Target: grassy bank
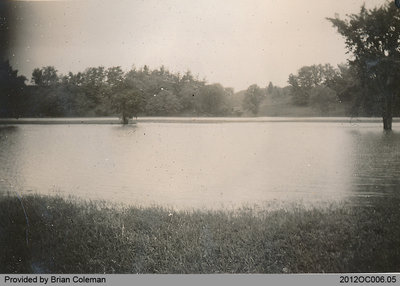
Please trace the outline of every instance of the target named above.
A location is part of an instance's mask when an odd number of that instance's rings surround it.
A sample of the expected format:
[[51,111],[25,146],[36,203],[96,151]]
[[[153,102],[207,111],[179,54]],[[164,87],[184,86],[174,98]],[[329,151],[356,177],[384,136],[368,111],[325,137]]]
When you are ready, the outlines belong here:
[[173,273],[230,273],[341,272],[383,272],[400,270],[400,200],[382,198],[380,203],[375,206],[350,208],[336,205],[326,209],[306,209],[301,207],[256,213],[251,209],[235,212],[170,212],[161,208],[142,208],[132,207],[123,209],[100,202],[71,201],[55,197],[31,195],[21,198],[7,196],[0,198],[0,273],[7,273]]

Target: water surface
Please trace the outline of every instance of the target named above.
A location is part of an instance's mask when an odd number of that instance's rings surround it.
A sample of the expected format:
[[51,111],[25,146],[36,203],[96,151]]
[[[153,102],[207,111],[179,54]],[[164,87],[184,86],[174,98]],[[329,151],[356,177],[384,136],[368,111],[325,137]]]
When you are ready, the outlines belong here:
[[[147,206],[155,204],[178,208],[224,208],[267,203],[277,204],[293,201],[297,202],[324,203],[341,200],[351,200],[363,203],[380,196],[397,196],[400,183],[400,132],[383,133],[381,123],[327,122],[257,122],[191,123],[141,123],[124,127],[117,125],[28,125],[0,126],[0,187],[4,190],[10,190],[22,193],[38,193],[67,195]],[[400,130],[400,124],[394,123],[394,130]]]

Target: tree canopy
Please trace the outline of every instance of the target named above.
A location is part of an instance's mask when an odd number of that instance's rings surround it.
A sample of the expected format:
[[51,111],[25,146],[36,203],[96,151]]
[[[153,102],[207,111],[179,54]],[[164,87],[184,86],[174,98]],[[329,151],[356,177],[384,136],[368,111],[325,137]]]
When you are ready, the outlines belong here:
[[27,86],[26,97],[26,103],[29,107],[24,110],[24,116],[32,117],[59,116],[119,116],[124,123],[128,123],[128,118],[140,115],[162,116],[191,115],[218,116],[227,115],[231,110],[229,102],[230,96],[234,93],[232,88],[226,88],[219,84],[208,84],[188,71],[182,75],[178,73],[172,73],[163,66],[157,69],[151,69],[147,66],[138,69],[134,67],[125,73],[120,66],[106,68],[101,66],[97,67],[90,67],[79,73],[69,72],[65,75],[59,74],[56,68],[52,66],[48,66],[40,68],[34,68],[32,75],[32,81],[33,85]]
[[292,90],[293,100],[295,104],[300,105],[305,105],[309,104],[312,89],[316,87],[323,86],[329,86],[333,81],[338,71],[333,68],[330,64],[320,65],[305,66],[301,67],[296,75],[290,74],[288,81],[290,85]]
[[[383,117],[384,125],[384,129],[388,130],[391,129],[392,116],[396,98],[399,92],[400,87],[397,80],[400,75],[400,11],[392,1],[377,8],[371,9],[367,9],[363,6],[358,14],[349,15],[345,20],[340,19],[338,15],[333,18],[327,18],[345,39],[346,48],[351,57],[349,60],[349,65],[355,69],[357,78],[360,85],[362,98],[358,101],[367,109],[371,109],[372,113],[377,112]],[[374,111],[373,107],[378,107],[378,110]]]
[[58,77],[57,70],[52,66],[47,66],[39,69],[40,68],[35,68],[32,73],[32,77],[31,82],[37,85],[42,86],[48,86],[53,85],[57,83],[59,79]]

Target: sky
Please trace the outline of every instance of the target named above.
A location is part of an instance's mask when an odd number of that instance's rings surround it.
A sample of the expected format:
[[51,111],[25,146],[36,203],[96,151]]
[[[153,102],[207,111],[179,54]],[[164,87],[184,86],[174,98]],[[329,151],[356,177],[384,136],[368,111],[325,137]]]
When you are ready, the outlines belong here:
[[34,68],[52,65],[61,73],[84,71],[86,67],[101,66],[121,66],[126,72],[134,66],[139,68],[147,64],[152,70],[163,65],[171,71],[183,73],[189,70],[201,79],[205,78],[208,83],[220,83],[226,87],[232,87],[237,91],[245,89],[253,83],[265,88],[270,81],[275,85],[286,86],[289,74],[295,74],[301,66],[328,63],[335,65],[346,62],[347,57],[344,40],[325,18],[334,17],[336,12],[342,19],[348,14],[357,13],[364,1],[368,9],[383,4],[388,0],[293,0],[287,1],[275,0],[97,0],[33,1],[21,1],[13,0],[14,15],[12,21],[9,56],[11,64],[22,74],[29,78]]

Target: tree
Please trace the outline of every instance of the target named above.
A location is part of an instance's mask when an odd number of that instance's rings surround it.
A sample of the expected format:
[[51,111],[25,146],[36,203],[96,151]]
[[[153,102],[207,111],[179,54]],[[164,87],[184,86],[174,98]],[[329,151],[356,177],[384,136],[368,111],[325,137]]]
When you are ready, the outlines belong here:
[[121,67],[117,66],[118,67],[112,67],[102,71],[100,74],[105,76],[101,82],[102,82],[104,86],[104,92],[107,99],[111,108],[111,110],[121,115],[122,123],[127,124],[129,120],[129,117],[137,116],[137,114],[141,111],[142,101],[142,92],[135,84],[132,80],[135,75],[136,71],[130,71],[127,75],[122,71]]
[[109,99],[110,89],[107,82],[107,70],[102,66],[97,67],[91,67],[86,69],[82,74],[82,80],[81,89],[85,96],[85,107],[92,112],[97,116],[102,116],[107,115],[107,111],[108,107],[107,104]]
[[319,86],[324,85],[329,87],[329,84],[335,76],[337,71],[329,64],[322,65],[303,66],[299,71],[297,75],[290,74],[288,81],[291,87],[291,92],[294,104],[299,105],[308,105],[310,100],[311,90],[315,87]]
[[199,95],[196,99],[196,103],[198,107],[200,112],[206,115],[223,115],[227,113],[229,108],[227,106],[227,92],[222,85],[218,84],[213,84],[209,85],[206,85],[200,88]]
[[201,108],[200,91],[205,85],[205,81],[200,81],[194,78],[191,72],[188,70],[182,77],[178,74],[176,77],[177,85],[176,83],[177,96],[180,102],[182,112],[185,113],[195,114],[199,112]]
[[245,96],[243,100],[243,108],[250,111],[255,115],[259,112],[259,107],[264,98],[264,93],[260,87],[257,86],[259,85],[254,84],[250,86],[249,86],[247,90],[246,91]]
[[23,94],[24,92],[26,78],[23,76],[18,76],[18,71],[13,69],[9,63],[9,61],[1,61],[0,64],[0,117],[19,117],[22,110],[22,106],[24,102]]
[[117,92],[112,95],[110,99],[112,109],[121,115],[122,123],[127,124],[129,120],[129,117],[137,116],[138,112],[140,111],[141,105],[141,96],[134,90],[128,88],[124,88]]
[[374,102],[379,105],[379,109],[382,117],[384,130],[391,130],[392,126],[393,109],[395,97],[399,93],[400,87],[397,80],[400,75],[400,51],[399,47],[400,39],[400,11],[393,2],[388,2],[380,7],[368,10],[363,4],[359,13],[350,15],[344,20],[340,19],[337,15],[333,18],[327,18],[344,38],[347,50],[353,56],[349,61],[350,66],[354,68],[363,91],[362,93],[363,98],[369,102]]
[[338,69],[333,78],[332,78],[327,82],[327,86],[335,91],[337,95],[339,102],[348,102],[352,100],[354,95],[359,88],[359,84],[354,69],[347,64],[339,64]]
[[40,68],[35,68],[32,73],[32,77],[31,82],[39,86],[48,86],[55,85],[59,80],[58,73],[57,75],[57,70],[52,66],[48,66]]

